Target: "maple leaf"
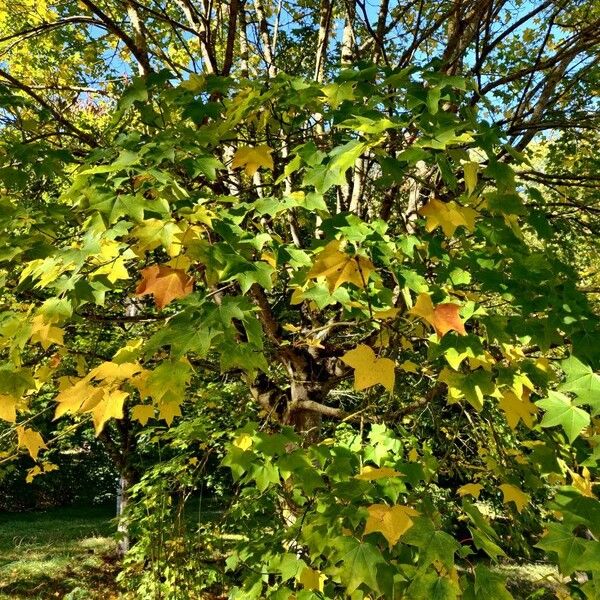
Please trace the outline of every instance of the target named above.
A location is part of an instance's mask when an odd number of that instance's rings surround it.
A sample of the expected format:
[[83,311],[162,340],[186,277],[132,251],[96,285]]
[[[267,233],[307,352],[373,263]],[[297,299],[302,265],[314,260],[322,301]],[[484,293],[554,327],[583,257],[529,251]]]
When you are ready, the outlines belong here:
[[452,303],[444,303],[434,306],[428,293],[421,293],[417,298],[414,306],[408,313],[420,317],[433,326],[439,338],[443,337],[447,333],[452,330],[462,335],[466,335],[466,331],[459,315],[460,306]]
[[145,426],[150,418],[153,418],[155,413],[155,408],[151,405],[147,405],[139,404],[131,407],[131,418],[138,421],[142,426]]
[[109,418],[123,419],[123,407],[125,399],[128,397],[129,393],[119,389],[109,388],[104,388],[103,393],[101,398],[91,410],[93,422],[94,422],[96,435],[100,434]]
[[193,279],[180,269],[176,269],[163,265],[153,265],[146,268],[141,271],[142,279],[138,284],[135,291],[137,296],[152,294],[156,304],[159,309],[163,308],[173,300],[187,296],[193,291]]
[[503,500],[504,504],[511,502],[515,504],[516,508],[519,513],[523,510],[528,503],[530,499],[529,495],[524,492],[514,485],[505,483],[499,486],[503,494],[504,498]]
[[345,283],[351,283],[360,288],[364,288],[371,272],[374,270],[374,266],[370,260],[360,256],[351,256],[341,250],[342,240],[333,240],[325,246],[317,256],[315,261],[307,276],[309,279],[314,278],[325,277],[331,291],[335,291],[339,286]]
[[345,353],[341,360],[346,364],[355,370],[355,379],[354,386],[356,390],[362,390],[377,384],[383,385],[388,391],[392,392],[394,387],[395,375],[394,369],[395,365],[391,359],[385,358],[377,358],[373,350],[368,346],[362,344],[351,350]]
[[324,584],[327,578],[325,574],[321,573],[319,570],[315,570],[309,567],[305,567],[302,571],[297,579],[298,581],[305,589],[322,592],[324,588]]
[[16,400],[12,397],[8,395],[4,394],[0,394],[0,419],[13,423],[16,421]]
[[529,392],[524,390],[523,397],[519,398],[512,390],[504,390],[498,404],[501,409],[505,412],[506,420],[513,431],[521,420],[530,430],[533,426],[534,416],[538,410],[536,406],[528,400]]
[[171,401],[169,402],[161,402],[159,405],[159,418],[164,419],[169,426],[170,426],[175,416],[181,416],[180,403],[175,401]]
[[481,484],[470,483],[462,486],[457,489],[457,493],[462,497],[469,495],[477,499],[478,498],[483,487]]
[[247,433],[243,433],[238,435],[233,442],[234,446],[244,451],[249,449],[252,446],[253,442],[252,436]]
[[273,151],[268,145],[261,145],[253,147],[241,147],[236,150],[231,165],[233,169],[243,167],[247,175],[251,177],[255,174],[259,167],[263,167],[272,170],[274,166],[273,159],[271,155]]
[[411,517],[420,514],[416,510],[410,507],[401,505],[396,505],[391,507],[384,504],[373,504],[367,508],[369,515],[366,524],[364,533],[380,532],[387,539],[390,548],[394,546],[400,538],[413,524]]
[[365,466],[361,471],[361,473],[355,476],[356,479],[363,480],[371,481],[376,480],[392,477],[397,477],[402,475],[402,473],[388,467],[384,467],[376,468],[369,466]]
[[463,207],[452,201],[446,203],[433,198],[423,207],[417,212],[426,218],[426,230],[429,232],[433,231],[436,227],[440,226],[447,237],[451,237],[459,226],[463,226],[469,231],[473,231],[475,227],[475,218],[479,215],[474,209],[467,207]]
[[47,447],[38,431],[27,428],[21,426],[17,426],[16,429],[18,440],[18,446],[26,448],[30,455],[34,460],[37,459],[40,450],[48,448]]
[[53,344],[64,345],[62,329],[53,325],[45,320],[43,315],[38,315],[32,318],[31,325],[30,341],[33,343],[39,342],[43,349],[46,350]]

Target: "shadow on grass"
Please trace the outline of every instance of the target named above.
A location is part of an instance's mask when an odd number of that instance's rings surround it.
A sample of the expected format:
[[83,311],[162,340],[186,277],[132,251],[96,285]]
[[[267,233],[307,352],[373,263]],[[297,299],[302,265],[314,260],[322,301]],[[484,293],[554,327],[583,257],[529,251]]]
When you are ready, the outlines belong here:
[[0,514],[0,600],[16,600],[36,598],[97,598],[107,599],[117,597],[114,581],[118,567],[115,560],[114,524],[112,507],[78,507],[20,514]]

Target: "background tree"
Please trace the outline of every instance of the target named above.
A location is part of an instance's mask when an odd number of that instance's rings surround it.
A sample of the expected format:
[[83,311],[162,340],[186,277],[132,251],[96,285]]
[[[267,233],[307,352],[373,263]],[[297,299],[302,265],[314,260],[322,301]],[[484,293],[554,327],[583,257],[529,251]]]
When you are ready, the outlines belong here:
[[[14,439],[35,461],[30,477],[52,469],[34,421],[41,396],[53,394],[57,418],[69,413],[82,425],[90,419],[130,481],[148,422],[179,418],[185,398],[203,410],[207,383],[232,380],[244,386],[245,420],[260,419],[236,435],[224,461],[241,487],[229,511],[234,543],[205,558],[206,564],[226,558],[238,597],[334,597],[508,597],[501,581],[483,564],[458,575],[470,552],[502,557],[505,546],[525,557],[545,550],[567,576],[581,570],[589,580],[579,592],[595,598],[598,574],[597,421],[600,392],[595,260],[598,220],[596,163],[599,12],[594,2],[387,2],[374,9],[360,2],[284,3],[98,2],[27,4],[0,13],[1,62],[4,306],[0,330],[5,363],[0,372],[0,415],[14,430]],[[222,432],[208,416],[205,445],[222,448]],[[484,507],[504,512],[505,522],[487,519]],[[548,501],[563,520],[549,523]]]

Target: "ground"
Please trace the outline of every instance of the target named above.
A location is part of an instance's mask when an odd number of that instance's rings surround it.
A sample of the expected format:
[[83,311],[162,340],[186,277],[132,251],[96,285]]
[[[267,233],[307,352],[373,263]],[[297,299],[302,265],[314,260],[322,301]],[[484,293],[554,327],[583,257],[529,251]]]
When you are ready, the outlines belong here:
[[54,509],[43,512],[12,514],[0,514],[0,600],[48,599],[89,600],[117,598],[114,582],[117,570],[114,559],[115,541],[110,537],[114,532],[114,507],[82,507]]
[[[42,512],[0,514],[0,600],[49,600],[54,599],[77,600],[112,600],[120,597],[115,584],[118,567],[115,559],[114,522],[114,506],[104,508],[90,507],[54,509]],[[560,597],[560,592],[565,590],[555,567],[546,564],[534,563],[517,564],[511,561],[493,568],[508,578],[508,587],[517,600],[539,600]]]

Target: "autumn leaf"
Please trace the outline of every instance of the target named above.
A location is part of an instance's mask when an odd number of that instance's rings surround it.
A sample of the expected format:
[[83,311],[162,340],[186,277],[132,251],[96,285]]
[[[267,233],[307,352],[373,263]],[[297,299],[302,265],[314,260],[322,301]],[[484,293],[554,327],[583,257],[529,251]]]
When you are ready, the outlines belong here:
[[369,515],[366,524],[364,533],[380,532],[387,539],[390,548],[396,544],[400,538],[413,524],[411,517],[419,515],[418,511],[410,507],[401,505],[396,505],[391,507],[384,504],[373,504],[367,508]]
[[355,381],[354,386],[356,390],[362,390],[377,384],[383,385],[388,391],[392,392],[394,387],[395,375],[394,369],[395,365],[391,359],[385,358],[377,358],[373,350],[368,346],[362,344],[349,351],[340,359],[346,364],[354,369]]
[[309,567],[305,567],[300,574],[298,581],[305,589],[309,590],[322,592],[324,588],[324,584],[327,578],[326,575],[317,570],[313,569]]
[[231,165],[233,169],[243,167],[247,175],[251,177],[255,174],[259,167],[263,167],[272,170],[274,166],[273,159],[271,155],[273,151],[268,145],[261,145],[253,147],[247,146],[238,148],[235,153]]
[[474,209],[467,207],[463,207],[452,201],[446,203],[436,199],[431,199],[425,206],[417,212],[426,218],[426,229],[429,233],[439,226],[447,237],[451,237],[459,226],[463,226],[469,231],[473,231],[475,227],[475,220],[478,214]]
[[8,395],[4,394],[0,394],[0,419],[13,423],[16,421],[16,399]]
[[509,425],[514,431],[520,420],[530,429],[534,426],[534,417],[538,410],[536,406],[528,400],[529,394],[527,390],[520,399],[512,390],[504,390],[498,404],[504,412]]
[[163,265],[153,265],[146,268],[141,271],[142,279],[138,284],[135,291],[137,296],[141,296],[149,294],[153,295],[156,304],[159,309],[163,308],[175,299],[182,298],[193,292],[193,279],[180,269],[176,269]]
[[462,486],[457,489],[457,493],[462,497],[469,495],[477,499],[478,498],[483,487],[481,484],[470,483]]
[[339,286],[345,283],[351,283],[360,288],[364,288],[371,272],[375,269],[370,260],[360,256],[352,256],[340,250],[342,243],[340,240],[333,240],[321,250],[308,274],[309,279],[314,278],[325,277],[331,291],[335,291]]
[[383,467],[377,468],[369,466],[365,466],[358,475],[355,476],[356,479],[370,481],[377,480],[385,478],[393,477],[397,477],[402,475],[401,473],[391,468],[387,467]]
[[459,315],[460,306],[452,303],[443,303],[434,307],[429,294],[422,292],[417,298],[415,305],[409,312],[411,314],[421,318],[433,326],[439,338],[443,337],[447,333],[452,330],[462,335],[466,335],[466,331]]
[[505,483],[499,486],[503,494],[504,498],[503,500],[504,504],[511,502],[515,504],[516,508],[519,513],[523,510],[530,500],[530,496],[514,485]]
[[16,426],[16,430],[18,439],[18,446],[26,448],[30,455],[34,460],[37,459],[40,450],[47,448],[39,432],[31,429],[20,426]]
[[62,329],[46,321],[43,315],[38,315],[32,318],[31,325],[30,341],[33,343],[39,342],[43,349],[46,350],[53,344],[62,345],[64,344]]
[[145,426],[150,418],[153,418],[155,413],[155,408],[151,405],[147,405],[139,404],[131,407],[131,418],[138,421],[142,426]]
[[119,419],[123,419],[123,407],[125,399],[128,397],[129,393],[118,389],[104,388],[102,396],[91,411],[95,429],[96,435],[100,434],[108,420],[112,418]]
[[243,450],[248,450],[252,446],[253,442],[252,436],[246,433],[241,433],[243,434],[238,435],[233,442],[234,446]]
[[175,401],[171,401],[167,402],[163,402],[159,403],[159,419],[164,419],[169,427],[176,416],[181,416],[180,403]]

